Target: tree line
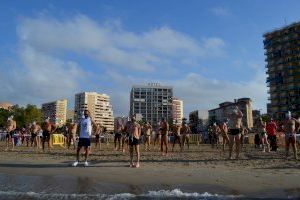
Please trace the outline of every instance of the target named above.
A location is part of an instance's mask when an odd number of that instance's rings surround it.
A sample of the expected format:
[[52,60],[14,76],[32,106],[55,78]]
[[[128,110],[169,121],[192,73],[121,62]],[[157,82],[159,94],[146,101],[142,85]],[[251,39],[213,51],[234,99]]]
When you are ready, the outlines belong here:
[[0,127],[4,127],[7,121],[7,118],[13,115],[15,120],[17,121],[17,128],[21,128],[25,126],[34,121],[38,123],[41,123],[42,121],[42,114],[41,110],[36,107],[36,105],[33,105],[29,104],[25,107],[20,107],[19,105],[15,105],[13,106],[9,109],[8,110],[4,109],[0,109]]

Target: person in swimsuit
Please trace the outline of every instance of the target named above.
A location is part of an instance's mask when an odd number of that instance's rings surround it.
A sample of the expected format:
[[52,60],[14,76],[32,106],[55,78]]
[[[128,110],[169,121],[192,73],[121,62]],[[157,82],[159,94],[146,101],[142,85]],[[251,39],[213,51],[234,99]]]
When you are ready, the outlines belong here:
[[122,149],[123,155],[126,151],[126,146],[128,150],[129,149],[128,138],[129,134],[127,130],[129,129],[127,128],[129,125],[129,121],[128,121],[123,128],[122,133]]
[[161,143],[161,135],[160,124],[159,122],[155,128],[155,131],[153,132],[155,132],[153,145],[155,149],[155,146],[156,142]]
[[[168,137],[169,125],[165,119],[166,118],[162,118],[161,125],[160,123],[161,139],[161,151],[162,155],[167,155],[168,153]],[[165,146],[165,154],[163,151],[163,146]]]
[[39,125],[34,121],[31,126],[31,146],[36,147],[38,149],[40,145],[39,142],[39,137],[38,139],[39,132],[41,129]]
[[72,143],[73,143],[74,151],[76,148],[76,139],[77,127],[77,123],[75,123],[73,119],[72,120],[68,127],[68,137],[67,141],[68,147],[69,150]]
[[299,132],[300,126],[300,121],[292,117],[290,110],[286,115],[286,118],[283,124],[283,127],[282,127],[285,133],[285,139],[286,159],[288,159],[289,153],[289,147],[291,144],[294,153],[294,157],[296,160],[298,159],[297,154],[296,134],[297,133]]
[[101,142],[100,138],[102,130],[101,126],[99,125],[101,124],[97,124],[97,126],[95,130],[95,137],[96,141],[95,146],[96,149],[99,145],[99,148],[97,149],[101,150]]
[[219,127],[216,122],[215,122],[212,127],[212,131],[211,134],[212,134],[211,138],[212,136],[211,141],[211,147],[214,148],[215,144],[218,149],[218,139],[220,130]]
[[241,145],[241,149],[243,149],[245,134],[246,136],[249,132],[248,129],[244,126],[242,125],[240,130],[241,134],[241,136],[240,141],[241,139],[240,143]]
[[85,160],[84,165],[85,167],[89,166],[88,162],[87,160],[90,152],[90,148],[91,144],[90,138],[92,134],[92,129],[96,127],[97,127],[97,125],[91,117],[90,112],[87,110],[85,110],[79,124],[79,131],[80,129],[79,137],[78,146],[77,144],[76,161],[73,163],[73,167],[76,167],[79,163],[79,156],[81,148],[84,147],[85,153]]
[[16,122],[17,121],[13,120],[13,116],[10,116],[7,120],[7,122],[5,128],[7,133],[6,136],[6,151],[7,151],[9,147],[9,144],[11,141],[12,145],[12,150],[14,150],[15,143],[14,142],[14,138],[13,138],[15,130],[16,130]]
[[228,120],[229,119],[226,119],[221,123],[219,125],[220,132],[222,136],[222,149],[223,153],[225,152],[225,148],[226,144],[229,144],[228,128],[227,126]]
[[180,148],[181,152],[182,150],[181,135],[180,136],[181,127],[180,122],[179,124],[176,120],[174,127],[173,128],[174,137],[172,151],[173,153],[175,145],[177,141],[178,141]]
[[150,151],[151,135],[152,131],[152,127],[149,122],[146,122],[144,126],[143,127],[143,131],[145,135],[145,150],[146,150]]
[[[128,139],[129,143],[130,159],[130,167],[134,167],[139,168],[140,166],[140,151],[139,147],[141,134],[141,129],[140,125],[136,122],[136,120],[135,116],[132,116],[130,121],[127,123],[126,130],[128,133],[129,134]],[[136,152],[136,164],[134,164],[133,159],[134,149]]]
[[[124,129],[123,125],[119,119],[116,123],[115,128],[115,134],[114,139],[115,149],[116,151],[121,149],[122,132],[123,128]],[[117,140],[118,142],[118,149],[117,146]]]
[[226,113],[226,114],[229,119],[228,125],[229,129],[228,133],[229,139],[229,159],[232,159],[233,147],[235,143],[236,146],[236,159],[240,158],[239,157],[240,151],[240,138],[241,136],[240,131],[242,120],[243,114],[237,106],[235,106],[233,110],[229,113]]
[[48,145],[48,151],[50,151],[50,137],[52,133],[56,130],[56,126],[50,122],[50,118],[48,117],[45,121],[44,125],[43,126],[43,135],[42,148],[44,152],[45,148],[45,144],[47,141]]
[[273,119],[271,118],[269,122],[267,124],[266,128],[268,136],[268,140],[270,140],[270,145],[271,151],[277,151],[277,139],[276,135],[277,129],[277,125]]
[[189,145],[190,147],[189,143],[191,131],[189,126],[188,125],[186,121],[186,119],[183,119],[182,125],[180,131],[180,133],[182,137],[182,150],[184,149],[185,143],[186,141],[188,148],[189,150]]
[[263,121],[261,117],[257,118],[257,119],[255,123],[255,127],[257,132],[260,136],[260,139],[262,144],[263,150],[261,151],[265,152],[266,151],[265,147],[267,146],[267,151],[270,152],[270,147],[269,143],[267,139],[266,126],[266,122]]

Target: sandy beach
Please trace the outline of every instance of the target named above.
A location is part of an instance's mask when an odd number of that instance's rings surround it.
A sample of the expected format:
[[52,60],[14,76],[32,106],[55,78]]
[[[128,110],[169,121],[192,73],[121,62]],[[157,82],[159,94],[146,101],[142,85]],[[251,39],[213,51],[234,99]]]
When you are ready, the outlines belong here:
[[[1,141],[0,166],[0,175],[6,176],[6,180],[16,179],[15,177],[42,177],[48,179],[49,184],[67,185],[76,182],[101,184],[101,192],[108,194],[126,193],[137,194],[142,194],[152,190],[170,190],[179,189],[185,192],[192,192],[229,195],[242,195],[248,197],[271,197],[275,198],[300,197],[300,162],[292,159],[287,160],[283,159],[284,154],[282,147],[278,152],[264,153],[250,145],[245,146],[239,160],[227,160],[225,156],[220,153],[220,149],[213,149],[208,145],[192,145],[190,149],[180,153],[177,146],[176,152],[172,152],[167,156],[161,156],[157,145],[156,149],[149,152],[144,151],[142,145],[141,164],[141,168],[137,169],[128,167],[128,152],[124,155],[120,152],[114,151],[112,143],[108,146],[104,145],[101,151],[93,149],[90,159],[91,166],[86,168],[81,166],[74,168],[70,166],[75,158],[75,150],[67,150],[60,147],[54,147],[51,152],[43,153],[39,150],[35,150],[30,147],[18,147],[13,151],[4,152],[4,143]],[[98,191],[89,191],[87,188],[82,190],[77,186],[73,188],[70,186],[59,192],[82,193],[92,193]],[[0,191],[7,191],[12,188],[1,186]],[[61,180],[63,176],[63,182],[55,179]],[[36,188],[29,188],[31,191]]]

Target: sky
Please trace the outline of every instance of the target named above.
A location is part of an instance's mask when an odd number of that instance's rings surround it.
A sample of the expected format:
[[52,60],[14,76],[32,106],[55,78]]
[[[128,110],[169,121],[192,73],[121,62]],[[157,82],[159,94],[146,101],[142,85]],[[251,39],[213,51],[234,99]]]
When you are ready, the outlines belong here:
[[110,95],[115,116],[128,115],[129,109],[129,96],[132,85],[136,84],[159,83],[163,85],[173,86],[174,95],[184,101],[184,111],[186,117],[193,110],[207,110],[215,108],[222,102],[249,96],[253,101],[253,108],[266,112],[266,105],[268,101],[263,44],[263,33],[300,20],[300,1],[286,0],[242,0],[213,0],[91,0],[87,1],[67,0],[50,1],[44,0],[2,0],[0,6],[0,101],[8,101],[19,105],[34,104],[39,106],[43,103],[61,99],[68,99],[70,110],[74,107],[74,93],[86,91],[93,91]]

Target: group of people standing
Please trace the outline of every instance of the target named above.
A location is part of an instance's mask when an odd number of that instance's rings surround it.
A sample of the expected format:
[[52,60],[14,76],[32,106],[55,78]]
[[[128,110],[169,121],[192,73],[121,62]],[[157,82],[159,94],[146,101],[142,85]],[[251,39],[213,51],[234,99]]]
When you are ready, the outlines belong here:
[[20,138],[20,141],[22,144],[26,142],[28,147],[30,142],[32,147],[34,147],[38,149],[41,148],[45,151],[45,143],[48,143],[48,150],[50,150],[50,134],[54,132],[55,131],[57,127],[52,123],[51,123],[49,118],[46,119],[44,123],[43,122],[41,127],[37,122],[34,121],[27,126],[17,130],[17,122],[15,121],[13,116],[10,116],[7,120],[7,122],[5,126],[6,136],[6,150],[10,149],[9,148],[10,143],[12,147],[11,149],[14,150],[15,145],[15,138]]
[[[167,155],[170,129],[168,122],[164,118],[154,129],[149,122],[142,124],[137,122],[135,116],[131,116],[130,120],[124,125],[120,122],[116,122],[115,133],[115,150],[121,150],[125,152],[126,147],[129,148],[130,156],[130,167],[140,167],[140,145],[142,137],[145,145],[145,150],[150,151],[152,133],[154,133],[153,147],[159,140],[162,155]],[[66,127],[66,142],[69,149],[72,143],[75,149],[77,144],[76,157],[76,161],[72,164],[75,168],[79,163],[79,159],[80,151],[83,147],[85,151],[85,157],[84,166],[88,166],[88,159],[91,149],[91,137],[93,132],[96,139],[96,147],[101,148],[100,136],[103,130],[100,124],[97,124],[92,118],[89,111],[85,110],[78,124],[73,121]],[[218,125],[215,122],[211,129],[211,139],[212,147],[219,142],[216,141],[220,135],[223,139],[223,153],[225,150],[225,145],[229,144],[229,159],[233,159],[233,148],[235,145],[235,159],[239,158],[241,147],[243,143],[243,137],[248,131],[242,124],[242,120],[243,114],[237,106],[229,112],[225,113],[227,117],[223,122]],[[42,141],[42,149],[45,150],[45,143],[48,142],[48,148],[50,151],[50,135],[58,128],[50,122],[48,117],[41,126],[34,122],[27,128],[22,128],[21,135],[25,135],[30,132],[31,143],[38,148],[40,147],[40,138]],[[276,140],[276,133],[277,127],[276,123],[272,120],[268,123],[264,122],[262,118],[258,118],[254,125],[254,130],[259,136],[263,151],[268,151],[272,150],[276,151],[277,147]],[[291,113],[288,112],[282,126],[285,135],[286,149],[286,158],[289,154],[289,147],[292,146],[294,154],[294,158],[297,159],[297,153],[296,134],[300,128],[300,121],[292,117]],[[189,149],[191,129],[184,118],[182,123],[175,123],[172,128],[173,143],[172,152],[177,142],[182,152],[186,143]],[[17,125],[12,116],[8,118],[6,126],[6,144],[8,149],[10,141],[14,146],[14,135]],[[134,151],[136,154],[136,162],[134,162]],[[77,134],[79,138],[77,143]]]
[[[255,120],[254,126],[252,130],[255,134],[255,148],[262,148],[263,152],[277,151],[278,146],[277,143],[277,133],[280,129],[285,135],[286,157],[287,159],[289,155],[289,147],[292,146],[293,151],[295,160],[297,157],[297,152],[296,133],[298,133],[300,128],[300,121],[297,119],[292,117],[291,112],[286,113],[286,118],[279,127],[272,118],[268,122],[264,122],[262,118],[260,117]],[[229,159],[232,159],[233,147],[235,143],[236,154],[236,158],[239,158],[239,155],[244,142],[244,136],[250,132],[242,123],[243,114],[238,107],[235,107],[232,112],[226,113],[227,117],[224,121],[218,124],[214,123],[209,129],[209,141],[213,148],[219,144],[219,136],[222,136],[222,147],[223,153],[225,150],[225,145],[228,144],[229,146]]]
[[[169,123],[163,117],[161,121],[155,128],[148,122],[141,124],[137,123],[136,119],[133,115],[130,120],[124,126],[121,121],[117,121],[115,129],[115,136],[114,140],[115,146],[115,150],[120,150],[121,148],[124,153],[128,145],[131,157],[131,167],[139,167],[140,151],[140,144],[143,142],[145,146],[145,150],[150,151],[151,149],[151,142],[153,137],[153,147],[160,142],[161,155],[168,155],[169,131],[170,130]],[[182,124],[178,123],[175,123],[172,133],[173,133],[173,146],[172,151],[174,151],[175,144],[178,143],[182,152],[185,142],[189,149],[189,139],[191,132],[189,127],[184,118]],[[135,165],[132,160],[133,158],[133,153],[134,149],[136,152],[137,158],[137,162]]]

